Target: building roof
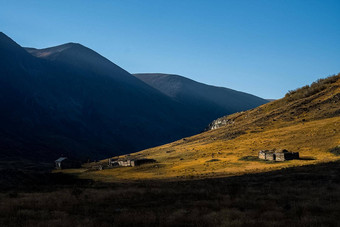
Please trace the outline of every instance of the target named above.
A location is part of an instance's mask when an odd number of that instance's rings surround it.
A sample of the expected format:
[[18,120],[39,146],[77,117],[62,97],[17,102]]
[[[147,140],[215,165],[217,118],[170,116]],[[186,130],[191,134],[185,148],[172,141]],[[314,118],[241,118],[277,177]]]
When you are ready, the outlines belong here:
[[261,150],[260,153],[272,154],[277,153],[293,153],[288,151],[289,150],[283,149],[276,149],[278,150],[275,149],[273,150]]
[[66,159],[68,158],[66,157],[61,157],[56,160],[54,161],[57,162],[61,162]]
[[122,158],[116,160],[118,161],[133,161],[137,159],[130,157],[132,158]]

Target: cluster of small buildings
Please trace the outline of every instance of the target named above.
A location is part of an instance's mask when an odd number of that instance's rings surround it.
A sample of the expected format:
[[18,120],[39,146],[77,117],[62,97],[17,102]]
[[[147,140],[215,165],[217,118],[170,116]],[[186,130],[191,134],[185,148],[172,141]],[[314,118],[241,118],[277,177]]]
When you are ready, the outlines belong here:
[[[286,149],[278,150],[274,149],[272,150],[261,150],[258,154],[258,158],[263,160],[276,161],[284,161],[296,159],[299,159],[299,152],[290,152]],[[108,159],[108,167],[116,167],[120,166],[125,167],[131,167],[138,166],[143,164],[157,162],[153,159],[140,158],[130,157],[128,156],[124,158],[112,159]],[[55,160],[55,165],[56,169],[79,168],[81,167],[81,162],[72,160],[65,157],[61,157]],[[101,164],[97,166],[93,166],[94,169],[99,170],[103,170],[103,165]]]
[[279,150],[275,150],[261,150],[258,154],[259,159],[274,161],[284,161],[288,160],[299,159],[299,152],[289,152],[289,151],[285,149]]
[[[153,159],[139,158],[125,157],[127,158],[115,159],[111,159],[111,157],[108,161],[108,167],[116,167],[120,166],[127,167],[131,167],[138,166],[143,164],[157,162]],[[56,160],[55,161],[55,168],[58,169],[81,168],[81,162],[77,161],[75,161],[66,157],[61,157]],[[95,165],[91,166],[91,169],[96,170],[101,170],[104,168],[103,164],[97,164],[99,165]]]

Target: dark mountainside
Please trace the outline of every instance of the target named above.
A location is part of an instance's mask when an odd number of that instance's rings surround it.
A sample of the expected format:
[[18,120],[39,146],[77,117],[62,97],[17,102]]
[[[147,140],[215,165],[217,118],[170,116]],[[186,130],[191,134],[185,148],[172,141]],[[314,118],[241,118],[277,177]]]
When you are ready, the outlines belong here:
[[0,33],[0,129],[0,160],[18,160],[22,159],[37,160],[52,160],[61,155],[95,159],[133,152],[165,143],[200,132],[208,124],[200,112],[180,100],[175,100],[143,82],[92,50],[76,43],[70,43],[46,49],[23,48],[4,34]]
[[142,82],[95,52],[81,45],[72,43],[42,50],[27,49],[33,54],[42,58],[36,58],[1,32],[0,37],[0,110],[0,146],[2,159],[25,158],[38,160],[45,159],[51,160],[62,154],[69,156],[99,158],[107,155],[128,153],[174,140],[198,132],[203,127],[195,122],[195,116],[190,117],[185,107]]
[[178,75],[164,74],[155,74],[134,74],[134,76],[172,98],[190,107],[193,113],[198,113],[202,117],[201,121],[206,123],[207,126],[212,120],[214,120],[219,117],[229,114],[246,110],[251,109],[268,102],[267,100],[245,93],[222,87],[218,87],[204,84]]

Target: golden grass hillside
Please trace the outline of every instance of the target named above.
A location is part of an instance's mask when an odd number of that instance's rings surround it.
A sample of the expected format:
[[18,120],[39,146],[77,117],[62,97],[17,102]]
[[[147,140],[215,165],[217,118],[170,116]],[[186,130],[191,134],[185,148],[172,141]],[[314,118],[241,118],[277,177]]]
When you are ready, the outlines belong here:
[[[99,171],[71,170],[82,178],[89,178],[102,181],[137,180],[148,179],[193,179],[228,176],[267,171],[296,166],[339,160],[340,156],[330,152],[331,149],[340,145],[340,74],[334,76],[319,80],[311,85],[287,93],[284,98],[266,104],[251,110],[230,115],[217,120],[209,126],[217,128],[172,143],[131,154],[132,157],[149,158],[154,159],[158,162],[135,167],[120,167]],[[282,162],[275,162],[261,161],[256,158],[260,149],[283,148],[300,153],[301,159]],[[106,163],[107,159],[101,162]]]

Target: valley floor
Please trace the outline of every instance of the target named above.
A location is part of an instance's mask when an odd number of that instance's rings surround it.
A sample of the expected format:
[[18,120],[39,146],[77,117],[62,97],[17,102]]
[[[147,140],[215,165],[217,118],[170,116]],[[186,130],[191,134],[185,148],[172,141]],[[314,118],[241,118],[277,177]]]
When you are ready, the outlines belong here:
[[338,226],[339,222],[338,216],[340,212],[340,161],[327,163],[282,169],[270,172],[222,178],[182,181],[144,181],[125,183],[105,183],[72,179],[70,175],[55,173],[51,175],[51,179],[48,184],[41,184],[33,183],[0,192],[0,226],[145,226],[290,226]]

